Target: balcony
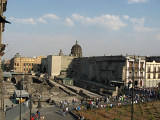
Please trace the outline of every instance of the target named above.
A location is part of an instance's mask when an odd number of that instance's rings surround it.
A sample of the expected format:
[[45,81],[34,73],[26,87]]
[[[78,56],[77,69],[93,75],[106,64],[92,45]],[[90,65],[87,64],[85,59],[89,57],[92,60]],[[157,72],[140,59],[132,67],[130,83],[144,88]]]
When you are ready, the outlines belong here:
[[[145,76],[134,76],[134,79],[145,79]],[[132,79],[133,77],[132,76],[128,76],[128,79]]]
[[146,70],[144,68],[140,68],[141,73],[142,72]]

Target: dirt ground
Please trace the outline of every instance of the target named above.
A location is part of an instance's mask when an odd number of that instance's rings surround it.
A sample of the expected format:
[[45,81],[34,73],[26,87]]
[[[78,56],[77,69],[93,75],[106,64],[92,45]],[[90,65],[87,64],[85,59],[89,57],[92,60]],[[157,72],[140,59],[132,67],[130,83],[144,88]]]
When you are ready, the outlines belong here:
[[[131,118],[131,105],[127,105],[125,106],[116,107],[110,108],[104,108],[88,110],[80,111],[76,112],[75,110],[76,114],[86,117],[84,118],[87,120],[130,120]],[[134,104],[134,112],[133,114],[134,120],[160,120],[160,100],[158,101],[156,101],[145,103]]]

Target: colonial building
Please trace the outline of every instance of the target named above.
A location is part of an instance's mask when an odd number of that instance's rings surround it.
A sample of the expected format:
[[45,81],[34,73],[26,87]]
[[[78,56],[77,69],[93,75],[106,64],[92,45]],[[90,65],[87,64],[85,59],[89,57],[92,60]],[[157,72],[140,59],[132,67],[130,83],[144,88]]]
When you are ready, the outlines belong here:
[[[125,80],[126,78],[125,82],[125,86],[128,88],[132,87],[134,85],[137,87],[145,87],[145,72],[146,62],[146,58],[143,56],[139,56],[127,55],[126,58],[126,75],[124,76],[126,76]],[[134,80],[134,83],[132,83],[132,80]]]
[[160,82],[160,57],[148,57],[146,61],[146,87],[158,87],[158,85]]
[[39,67],[41,63],[41,59],[46,57],[42,56],[30,58],[32,57],[21,57],[19,53],[17,53],[14,58],[11,59],[11,65],[10,63],[11,67],[11,70],[15,72],[16,73],[30,73],[31,71],[35,71],[39,70]]
[[65,77],[69,77],[67,76],[70,75],[72,71],[71,70],[73,62],[73,59],[76,58],[81,58],[82,56],[82,49],[80,45],[79,46],[77,41],[76,40],[76,44],[72,46],[71,53],[70,55],[63,55],[63,53],[61,49],[60,50],[59,55],[51,55],[47,56],[47,58],[42,60],[41,69],[41,71],[48,73],[49,77],[54,78],[55,76],[59,76],[60,75]]
[[43,73],[48,73],[49,77],[53,77],[62,75],[66,77],[74,78],[78,80],[82,80],[93,81],[103,83],[107,85],[111,85],[112,83],[125,84],[123,85],[127,88],[131,88],[133,86],[142,88],[149,87],[155,87],[160,81],[160,59],[155,61],[146,61],[146,57],[144,56],[137,56],[131,55],[121,56],[123,55],[115,56],[102,56],[86,57],[82,57],[82,49],[80,45],[79,46],[77,41],[76,40],[76,44],[72,46],[71,52],[70,56],[63,55],[62,50],[60,50],[59,55],[49,55],[45,60],[44,58],[41,66]]
[[[48,69],[47,67],[47,72],[49,76],[49,77],[54,78],[54,77],[59,75],[61,74],[68,74],[68,71],[69,73],[72,65],[72,63],[73,59],[77,57],[71,56],[63,56],[59,55],[61,56],[57,55],[58,56],[54,55],[50,55],[48,56],[47,57],[47,63]],[[43,63],[45,63],[44,61]],[[63,75],[65,76],[67,75]]]
[[73,60],[72,71],[72,76],[74,77],[78,77],[78,79],[83,80],[94,81],[106,84],[106,85],[110,85],[113,81],[121,82],[125,80],[124,78],[125,71],[124,66],[125,68],[126,59],[125,57],[120,55],[121,56],[105,56],[89,57],[77,58]]

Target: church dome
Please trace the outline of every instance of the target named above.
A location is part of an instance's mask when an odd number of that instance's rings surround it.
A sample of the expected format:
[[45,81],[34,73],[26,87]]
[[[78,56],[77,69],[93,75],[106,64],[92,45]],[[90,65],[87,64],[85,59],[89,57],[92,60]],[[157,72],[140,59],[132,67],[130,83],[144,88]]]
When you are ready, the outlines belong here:
[[80,45],[79,46],[77,41],[76,40],[76,44],[72,46],[71,53],[71,55],[79,57],[82,57],[82,49]]

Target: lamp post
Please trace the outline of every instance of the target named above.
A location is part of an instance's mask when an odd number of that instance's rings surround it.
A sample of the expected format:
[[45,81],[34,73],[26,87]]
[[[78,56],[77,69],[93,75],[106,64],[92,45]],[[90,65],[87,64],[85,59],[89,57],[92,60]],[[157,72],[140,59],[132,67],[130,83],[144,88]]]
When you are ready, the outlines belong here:
[[[39,95],[38,98],[38,104],[37,108],[41,108],[41,101],[40,100],[42,99],[42,95]],[[42,93],[41,92],[41,94],[42,94]]]
[[31,93],[30,98],[30,120],[31,120],[32,114],[31,116],[32,112],[32,94],[37,92],[38,91],[33,91],[35,92]]
[[[132,102],[131,115],[131,120],[133,120],[133,116],[134,108],[134,88],[135,86],[134,79],[135,75],[134,77],[135,67],[135,61],[136,63],[139,59],[138,57],[136,60],[135,56],[136,55],[134,55],[132,67]],[[138,69],[139,69],[139,68],[138,67]]]
[[134,60],[132,66],[132,103],[131,116],[131,120],[133,120],[133,113],[134,109],[133,106],[134,92],[134,74],[135,70],[134,67],[135,57],[134,55]]
[[[20,120],[21,120],[21,102],[22,94],[22,90],[24,90],[24,70],[23,73],[22,80],[20,82]],[[22,82],[22,83],[21,84],[21,82]],[[23,85],[23,86],[22,87],[22,85]]]
[[31,120],[31,116],[32,117],[31,115],[32,111],[32,102],[31,104],[32,100],[32,93],[30,96],[30,120]]
[[20,106],[20,120],[21,120],[21,96],[22,92],[21,83],[20,81],[20,98],[19,102]]
[[[20,120],[21,120],[21,104],[22,94],[22,90],[24,90],[24,75],[21,77],[23,77],[21,81],[20,82],[20,98],[19,102],[20,106]],[[23,87],[22,89],[22,85],[23,83]]]

